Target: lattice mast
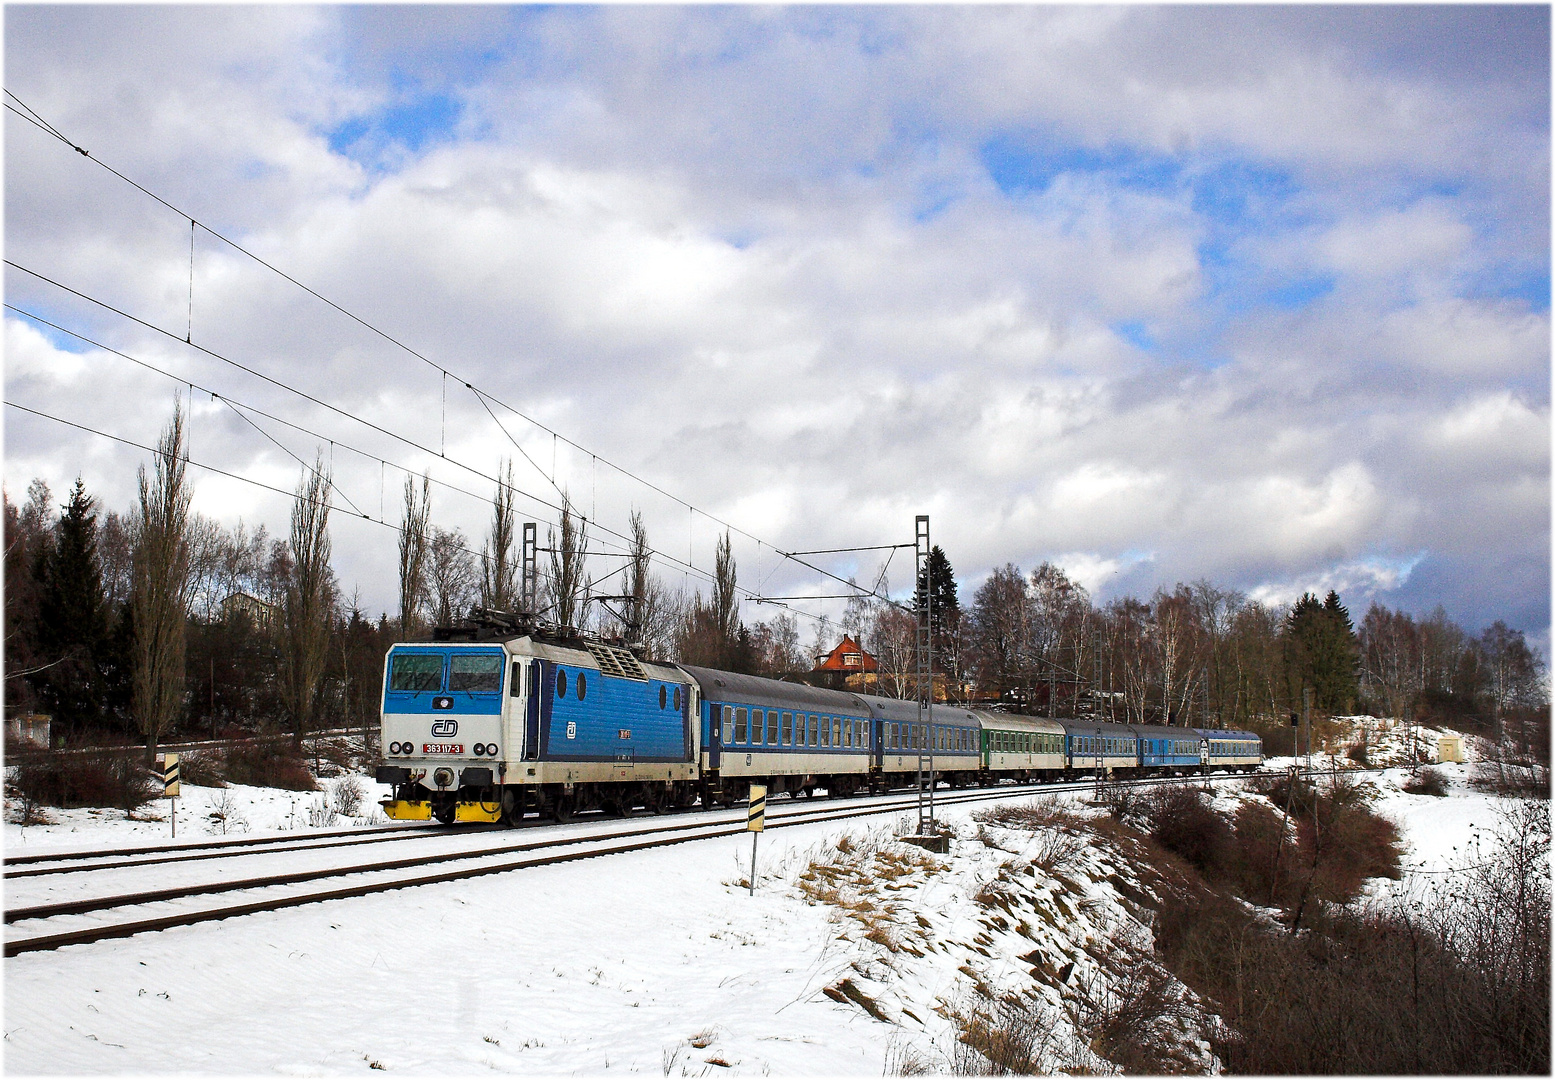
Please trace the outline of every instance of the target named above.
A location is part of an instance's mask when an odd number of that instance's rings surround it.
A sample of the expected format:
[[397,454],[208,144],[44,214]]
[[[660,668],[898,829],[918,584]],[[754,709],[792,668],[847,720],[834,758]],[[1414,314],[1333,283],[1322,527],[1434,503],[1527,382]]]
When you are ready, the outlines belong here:
[[933,676],[932,647],[932,585],[929,581],[930,530],[928,515],[917,515],[915,525],[916,581],[920,602],[918,606],[915,649],[919,744],[918,765],[918,836],[928,836],[935,820],[934,804],[935,768],[932,720]]
[[537,616],[538,590],[538,559],[537,522],[524,522],[522,531],[520,611],[532,617]]

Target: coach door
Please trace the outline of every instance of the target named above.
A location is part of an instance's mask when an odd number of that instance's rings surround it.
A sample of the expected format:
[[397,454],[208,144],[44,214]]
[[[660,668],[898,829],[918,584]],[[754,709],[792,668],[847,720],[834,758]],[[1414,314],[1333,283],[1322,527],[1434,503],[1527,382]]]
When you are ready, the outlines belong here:
[[707,721],[709,761],[709,769],[718,770],[721,766],[721,746],[722,742],[721,725],[721,708],[717,703],[709,702],[705,705]]

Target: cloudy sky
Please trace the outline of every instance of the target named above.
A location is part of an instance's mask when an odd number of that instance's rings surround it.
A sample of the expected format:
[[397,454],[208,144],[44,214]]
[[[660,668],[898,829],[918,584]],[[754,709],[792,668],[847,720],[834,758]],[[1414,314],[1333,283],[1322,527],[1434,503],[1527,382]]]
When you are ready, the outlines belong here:
[[[521,516],[546,521],[562,487],[593,520],[601,551],[641,508],[670,585],[700,581],[670,558],[708,569],[719,520],[732,526],[742,586],[771,597],[840,589],[774,552],[912,541],[913,515],[926,512],[968,595],[992,566],[1057,561],[1103,600],[1202,577],[1273,602],[1336,587],[1358,618],[1371,598],[1423,614],[1439,603],[1473,629],[1501,617],[1547,646],[1550,615],[1550,18],[1547,6],[1308,7],[10,7],[5,8],[5,89],[68,139],[178,209],[159,204],[11,111],[5,114],[5,246],[7,310],[5,401],[149,445],[193,382],[192,459],[288,492],[321,446],[338,480],[335,569],[372,612],[396,607],[395,532],[361,517],[394,521],[406,469],[432,471],[434,520],[482,541],[499,460],[512,456]],[[5,485],[14,500],[40,475],[60,494],[77,475],[112,508],[128,509],[143,452],[7,407]],[[285,532],[285,496],[195,469],[197,510]],[[813,560],[873,581],[881,552]],[[215,237],[219,232],[369,325],[356,322]],[[896,592],[910,585],[910,550],[888,568]],[[108,345],[169,375],[84,343]]]

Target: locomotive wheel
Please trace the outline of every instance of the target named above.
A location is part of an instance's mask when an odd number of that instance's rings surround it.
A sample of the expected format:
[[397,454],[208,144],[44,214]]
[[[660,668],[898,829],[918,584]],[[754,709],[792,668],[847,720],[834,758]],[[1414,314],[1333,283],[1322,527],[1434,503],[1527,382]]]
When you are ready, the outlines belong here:
[[501,822],[508,827],[517,827],[523,817],[523,795],[522,791],[515,792],[511,787],[503,787],[501,797]]
[[646,785],[643,795],[643,803],[646,813],[657,816],[664,812],[664,801],[662,795],[662,789],[655,785]]
[[563,794],[556,797],[550,809],[553,820],[559,823],[567,823],[572,820],[574,811],[574,798],[569,795]]

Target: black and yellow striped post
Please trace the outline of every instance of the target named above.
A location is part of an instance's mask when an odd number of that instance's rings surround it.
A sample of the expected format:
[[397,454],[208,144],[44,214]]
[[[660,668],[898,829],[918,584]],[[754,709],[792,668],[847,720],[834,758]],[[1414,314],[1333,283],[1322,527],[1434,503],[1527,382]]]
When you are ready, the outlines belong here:
[[764,817],[767,788],[763,785],[751,785],[748,803],[747,829],[752,835],[753,846],[749,880],[749,892],[753,897],[756,871],[757,840],[764,827]]
[[163,795],[170,800],[170,816],[172,837],[176,839],[176,800],[180,793],[180,780],[179,755],[174,752],[158,756],[159,770],[164,789]]

